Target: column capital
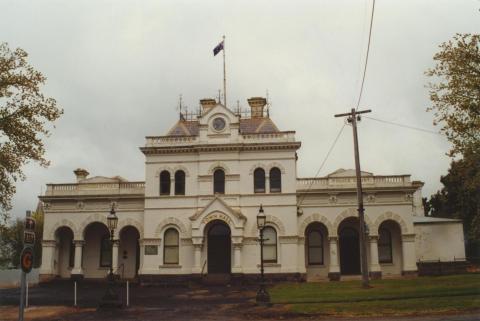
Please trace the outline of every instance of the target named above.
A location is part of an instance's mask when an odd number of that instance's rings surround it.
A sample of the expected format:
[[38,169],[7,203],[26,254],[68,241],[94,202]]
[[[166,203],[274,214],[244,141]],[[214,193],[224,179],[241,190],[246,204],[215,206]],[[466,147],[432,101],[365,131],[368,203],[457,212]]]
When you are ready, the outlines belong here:
[[370,235],[369,238],[370,242],[377,242],[379,238],[379,236],[377,235]]
[[73,242],[75,245],[76,246],[82,246],[86,243],[85,242],[84,240],[73,240]]
[[235,249],[241,249],[243,247],[243,243],[234,243],[232,244]]
[[338,236],[329,236],[328,238],[329,242],[337,242],[338,240]]

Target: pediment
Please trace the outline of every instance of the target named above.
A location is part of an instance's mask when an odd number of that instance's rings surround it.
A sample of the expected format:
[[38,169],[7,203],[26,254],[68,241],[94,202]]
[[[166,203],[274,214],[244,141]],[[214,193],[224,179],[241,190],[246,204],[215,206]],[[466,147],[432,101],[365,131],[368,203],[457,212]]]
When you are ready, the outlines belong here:
[[239,117],[232,112],[232,111],[221,104],[217,104],[216,106],[210,109],[203,114],[202,115],[199,120],[201,125],[207,125],[212,117],[217,117],[215,116],[221,115],[228,119],[229,123],[238,123],[239,121]]
[[228,222],[229,220],[236,226],[242,226],[247,219],[247,217],[241,213],[239,209],[230,206],[220,198],[216,195],[215,198],[208,203],[204,208],[200,209],[193,215],[189,219],[193,222],[192,225],[199,226],[208,223],[209,219],[213,219],[217,218]]

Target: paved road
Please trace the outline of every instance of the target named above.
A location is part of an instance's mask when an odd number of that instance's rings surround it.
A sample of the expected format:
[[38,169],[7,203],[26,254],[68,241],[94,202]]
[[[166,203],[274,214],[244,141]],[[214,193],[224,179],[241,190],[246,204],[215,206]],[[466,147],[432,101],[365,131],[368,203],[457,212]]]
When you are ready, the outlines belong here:
[[[333,318],[320,316],[307,317],[287,312],[284,306],[280,305],[269,308],[261,308],[254,305],[256,287],[248,286],[228,287],[222,286],[206,288],[202,287],[180,288],[146,287],[132,286],[130,295],[132,307],[115,312],[95,311],[98,303],[105,292],[106,283],[79,282],[78,287],[78,304],[81,308],[77,310],[72,309],[54,317],[50,316],[34,320],[66,320],[73,321],[106,320],[123,320],[127,321],[140,320],[150,321],[163,320],[189,321],[194,320],[209,320],[213,321],[226,320],[238,321],[242,320],[279,320],[286,319],[299,321],[318,320],[327,321]],[[30,289],[30,305],[34,307],[27,314],[34,315],[36,306],[51,306],[52,311],[57,306],[73,306],[73,282],[59,282],[40,286]],[[446,315],[422,317],[361,318],[362,321],[376,320],[374,321],[480,321],[480,309],[479,312],[460,315]],[[1,315],[2,309],[10,311],[10,315],[15,312],[19,297],[19,289],[0,289],[0,320],[15,320],[11,316],[4,319]],[[125,303],[125,288],[121,287],[119,291]],[[339,318],[334,320],[351,321],[360,319]]]

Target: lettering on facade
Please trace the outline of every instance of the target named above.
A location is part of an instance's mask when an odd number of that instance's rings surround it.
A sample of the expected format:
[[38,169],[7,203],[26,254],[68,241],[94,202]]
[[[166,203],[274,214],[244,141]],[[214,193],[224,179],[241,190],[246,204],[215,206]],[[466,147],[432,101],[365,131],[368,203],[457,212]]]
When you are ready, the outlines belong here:
[[220,213],[216,212],[218,213],[213,213],[208,215],[203,219],[202,220],[202,224],[207,224],[212,221],[217,220],[221,220],[225,222],[230,225],[232,221],[226,214]]

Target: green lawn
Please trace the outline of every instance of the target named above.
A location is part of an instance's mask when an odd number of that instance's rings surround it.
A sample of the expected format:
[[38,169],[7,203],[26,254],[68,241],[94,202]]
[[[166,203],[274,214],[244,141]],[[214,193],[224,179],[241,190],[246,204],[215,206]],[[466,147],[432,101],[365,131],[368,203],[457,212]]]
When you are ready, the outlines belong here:
[[475,309],[480,307],[480,274],[461,275],[437,277],[422,277],[410,279],[401,279],[379,280],[371,282],[372,288],[362,290],[360,281],[349,281],[335,282],[283,284],[272,287],[270,292],[273,303],[287,304],[291,311],[302,313],[315,313],[341,315],[385,315],[429,313],[434,313]]

